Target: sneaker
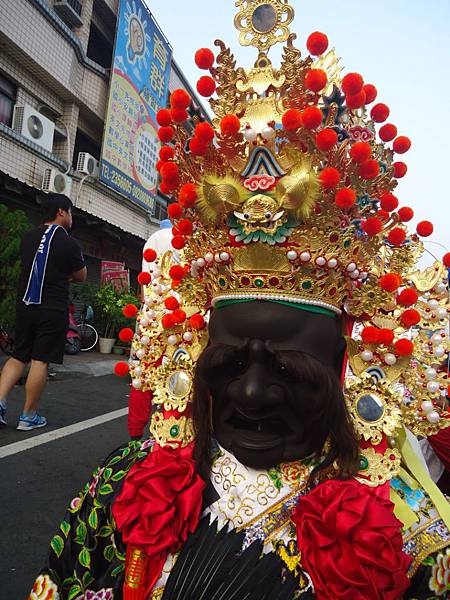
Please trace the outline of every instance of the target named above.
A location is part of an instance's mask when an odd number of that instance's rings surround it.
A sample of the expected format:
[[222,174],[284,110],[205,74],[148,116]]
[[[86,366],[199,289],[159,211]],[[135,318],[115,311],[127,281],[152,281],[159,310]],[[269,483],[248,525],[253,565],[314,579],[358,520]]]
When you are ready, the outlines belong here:
[[3,425],[7,425],[6,416],[6,408],[4,408],[0,403],[0,424]]
[[47,425],[47,420],[42,416],[36,413],[33,417],[29,417],[22,415],[20,416],[17,428],[17,430],[26,431],[32,430],[34,429],[43,427]]

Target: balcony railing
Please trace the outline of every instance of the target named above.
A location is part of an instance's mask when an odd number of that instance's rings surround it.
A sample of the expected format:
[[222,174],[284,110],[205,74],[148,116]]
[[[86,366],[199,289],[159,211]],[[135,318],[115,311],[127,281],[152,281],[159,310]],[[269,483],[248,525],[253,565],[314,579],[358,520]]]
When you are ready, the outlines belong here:
[[81,18],[82,6],[81,2],[78,0],[55,0],[54,5],[54,9],[60,17],[65,23],[71,27],[80,27],[82,24]]

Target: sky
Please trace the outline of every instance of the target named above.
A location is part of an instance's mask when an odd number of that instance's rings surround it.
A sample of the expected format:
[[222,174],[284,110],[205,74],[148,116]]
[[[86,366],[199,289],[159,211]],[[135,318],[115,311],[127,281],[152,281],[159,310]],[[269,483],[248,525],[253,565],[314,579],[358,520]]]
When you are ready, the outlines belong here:
[[[397,125],[399,135],[407,135],[412,141],[411,150],[399,158],[408,164],[408,173],[399,183],[396,192],[401,204],[411,206],[416,213],[413,223],[424,219],[432,221],[435,227],[433,235],[425,241],[426,248],[440,258],[450,249],[450,104],[450,20],[450,0],[340,0],[323,0],[319,3],[303,0],[290,0],[296,14],[290,29],[297,34],[296,46],[306,55],[305,45],[309,32],[323,31],[336,51],[346,72],[360,72],[367,83],[373,83],[378,89],[378,101],[386,103],[391,111],[388,121]],[[145,0],[147,4],[172,46],[175,59],[193,86],[202,72],[195,66],[193,57],[196,49],[207,46],[215,51],[214,40],[218,38],[230,46],[237,60],[238,66],[251,67],[256,57],[256,49],[241,47],[238,42],[238,33],[232,23],[237,10],[232,0]],[[268,54],[276,67],[281,48],[279,44]]]

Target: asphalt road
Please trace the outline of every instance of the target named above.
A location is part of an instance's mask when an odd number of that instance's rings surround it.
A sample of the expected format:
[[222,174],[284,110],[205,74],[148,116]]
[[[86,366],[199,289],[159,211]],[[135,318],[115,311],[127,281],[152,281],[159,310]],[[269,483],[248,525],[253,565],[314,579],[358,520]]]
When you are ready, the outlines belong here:
[[[43,563],[49,547],[49,540],[54,534],[70,501],[90,478],[93,470],[113,449],[128,441],[126,415],[109,421],[16,453],[0,458],[0,600],[26,600],[35,577]],[[0,452],[6,450],[6,446],[20,441],[45,435],[49,432],[127,407],[128,386],[126,382],[113,375],[94,377],[86,374],[73,372],[58,374],[56,378],[48,382],[39,409],[49,422],[47,427],[27,433],[14,430],[22,407],[23,388],[16,387],[9,398],[8,409],[8,427],[0,427]]]

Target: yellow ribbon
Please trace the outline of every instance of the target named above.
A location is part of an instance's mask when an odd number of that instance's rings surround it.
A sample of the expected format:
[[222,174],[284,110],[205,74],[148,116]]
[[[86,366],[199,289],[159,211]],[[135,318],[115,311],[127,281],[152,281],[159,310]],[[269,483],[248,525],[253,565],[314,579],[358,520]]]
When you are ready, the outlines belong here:
[[450,504],[443,494],[432,480],[424,468],[419,458],[409,442],[405,429],[403,428],[397,439],[402,457],[405,464],[409,471],[429,496],[443,521],[450,531]]
[[419,518],[416,514],[402,498],[398,494],[392,487],[390,490],[390,498],[394,505],[394,513],[397,518],[401,521],[406,529],[408,529],[415,523],[419,521]]

